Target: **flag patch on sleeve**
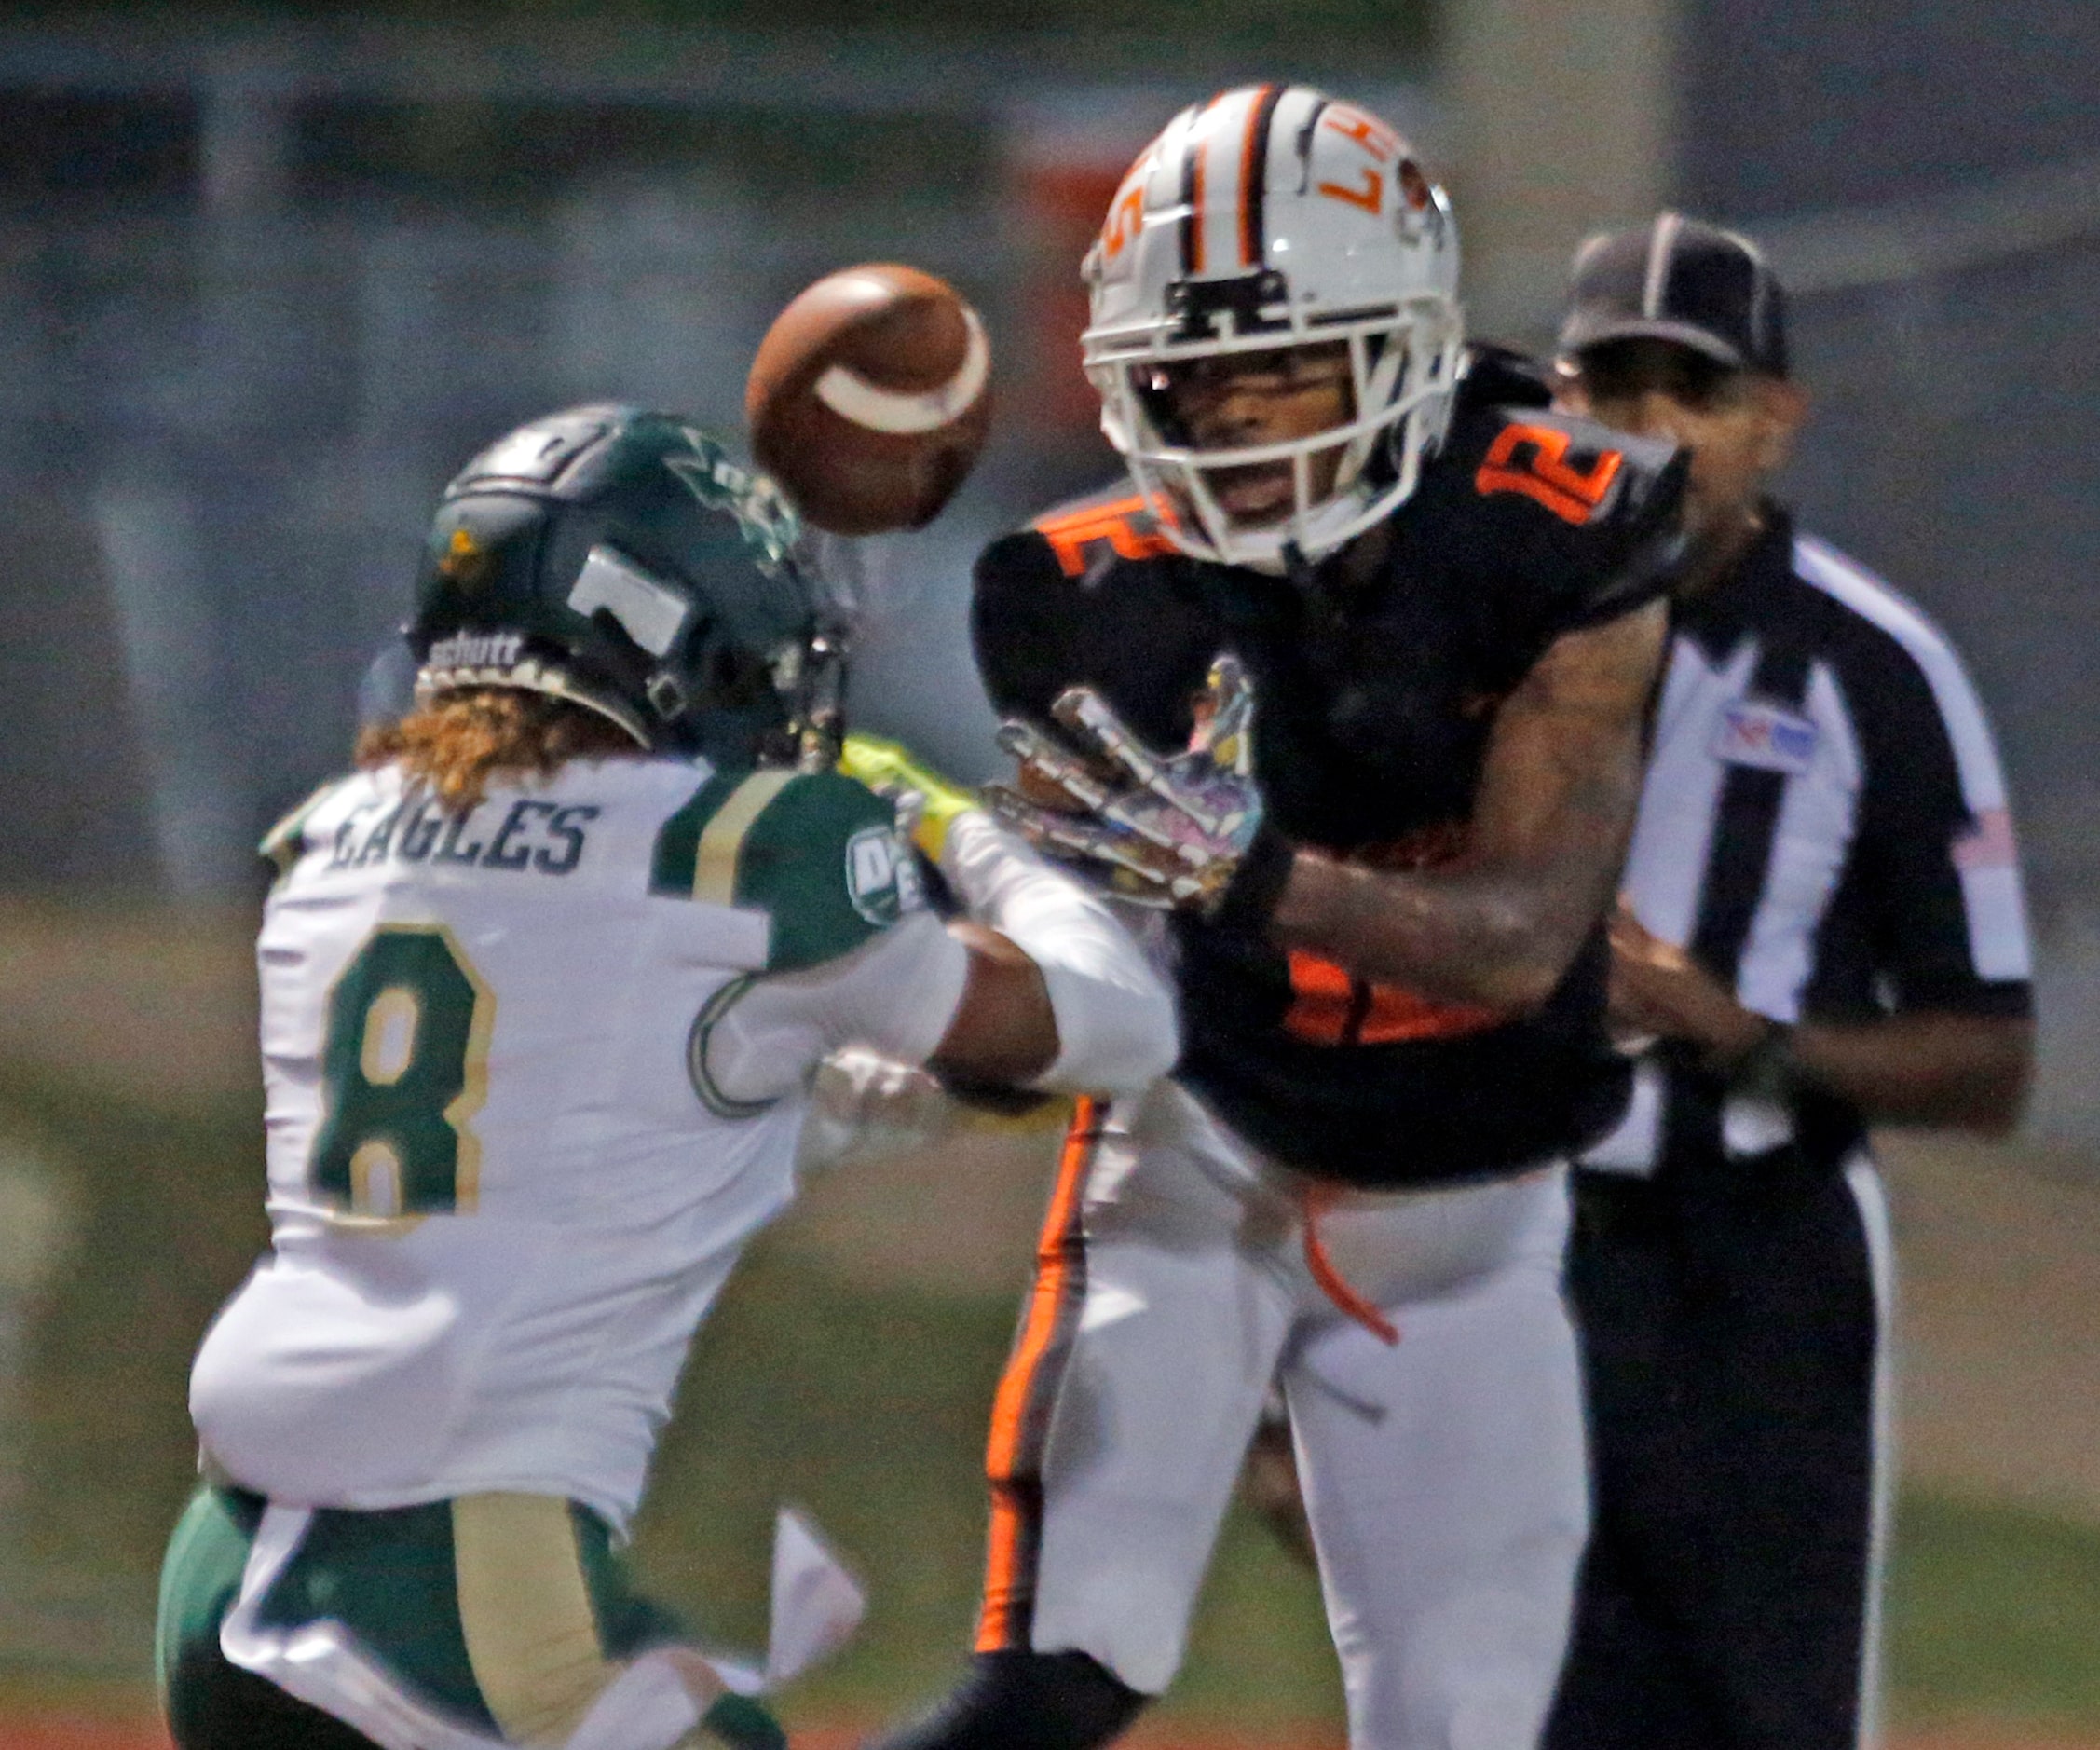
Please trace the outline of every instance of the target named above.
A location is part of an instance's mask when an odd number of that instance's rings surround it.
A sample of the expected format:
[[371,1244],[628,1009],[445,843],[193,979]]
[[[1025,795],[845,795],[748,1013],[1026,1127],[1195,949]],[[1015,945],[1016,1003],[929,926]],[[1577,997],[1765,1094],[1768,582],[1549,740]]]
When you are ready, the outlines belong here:
[[2000,807],[1983,810],[1973,816],[1970,826],[1954,836],[1949,849],[1956,868],[1966,871],[2014,868],[2018,864],[2016,844],[2009,811]]

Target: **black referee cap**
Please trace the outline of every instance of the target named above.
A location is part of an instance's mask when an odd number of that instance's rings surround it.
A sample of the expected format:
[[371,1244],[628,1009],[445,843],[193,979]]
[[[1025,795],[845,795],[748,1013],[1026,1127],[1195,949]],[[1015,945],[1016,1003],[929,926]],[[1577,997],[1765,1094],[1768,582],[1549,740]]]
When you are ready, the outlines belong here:
[[1642,229],[1593,237],[1575,253],[1569,307],[1558,348],[1563,357],[1611,340],[1648,336],[1676,342],[1730,367],[1782,377],[1788,375],[1784,292],[1756,245],[1741,236],[1668,211]]

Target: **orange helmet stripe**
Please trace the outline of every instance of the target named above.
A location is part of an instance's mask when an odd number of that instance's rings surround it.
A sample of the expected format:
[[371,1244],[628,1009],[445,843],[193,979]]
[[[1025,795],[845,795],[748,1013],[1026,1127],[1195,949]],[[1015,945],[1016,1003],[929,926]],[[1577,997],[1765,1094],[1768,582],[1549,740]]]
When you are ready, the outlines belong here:
[[1207,142],[1202,124],[1219,100],[1214,96],[1193,116],[1185,136],[1182,191],[1186,213],[1181,228],[1182,264],[1185,272],[1202,273],[1205,264],[1204,217],[1205,162]]
[[1264,250],[1263,225],[1267,151],[1271,120],[1283,88],[1273,83],[1259,88],[1250,101],[1243,143],[1239,186],[1240,254],[1242,266],[1252,268],[1261,266]]

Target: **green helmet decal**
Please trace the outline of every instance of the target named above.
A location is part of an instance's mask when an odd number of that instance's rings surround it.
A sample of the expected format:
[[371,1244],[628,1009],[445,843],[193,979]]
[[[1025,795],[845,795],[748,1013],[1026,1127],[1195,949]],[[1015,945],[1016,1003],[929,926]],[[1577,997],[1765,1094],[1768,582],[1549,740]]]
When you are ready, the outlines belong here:
[[703,752],[722,763],[750,763],[789,729],[792,696],[818,635],[817,601],[793,554],[801,533],[795,513],[770,480],[740,464],[722,443],[676,415],[597,404],[560,412],[512,431],[470,461],[450,484],[430,527],[409,636],[424,692],[468,685],[516,685],[567,697],[608,716],[649,748]]
[[735,515],[759,568],[771,576],[786,564],[801,535],[800,519],[769,476],[754,472],[735,462],[716,439],[689,425],[683,429],[689,452],[665,455],[664,464],[702,504]]

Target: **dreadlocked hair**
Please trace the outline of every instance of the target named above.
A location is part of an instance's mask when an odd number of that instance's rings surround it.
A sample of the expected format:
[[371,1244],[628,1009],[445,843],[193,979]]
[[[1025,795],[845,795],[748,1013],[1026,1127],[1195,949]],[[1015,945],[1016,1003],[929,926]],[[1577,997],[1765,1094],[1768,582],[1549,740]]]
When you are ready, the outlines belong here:
[[354,760],[362,771],[399,761],[412,780],[426,786],[448,813],[464,813],[482,801],[493,778],[529,774],[544,778],[567,760],[578,758],[639,756],[644,752],[627,732],[604,717],[570,701],[515,688],[482,686],[447,690],[422,704],[399,722],[371,726],[359,733]]

